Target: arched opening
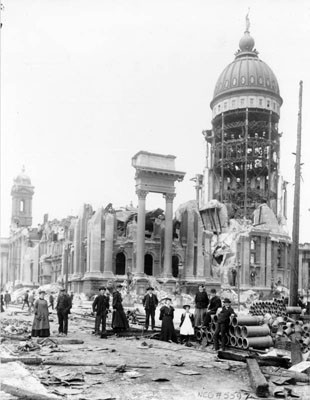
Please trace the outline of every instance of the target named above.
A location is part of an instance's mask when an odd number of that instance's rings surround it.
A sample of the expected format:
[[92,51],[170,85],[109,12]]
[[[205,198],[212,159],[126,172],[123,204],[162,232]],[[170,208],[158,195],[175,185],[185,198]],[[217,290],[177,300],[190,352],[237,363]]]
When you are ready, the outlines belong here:
[[172,258],[172,276],[176,278],[178,277],[179,273],[179,257],[175,255],[173,255]]
[[144,260],[144,272],[145,274],[150,276],[153,275],[153,258],[151,254],[146,254]]
[[124,253],[118,253],[116,256],[116,269],[115,274],[118,275],[123,275],[125,274],[126,266],[126,258]]

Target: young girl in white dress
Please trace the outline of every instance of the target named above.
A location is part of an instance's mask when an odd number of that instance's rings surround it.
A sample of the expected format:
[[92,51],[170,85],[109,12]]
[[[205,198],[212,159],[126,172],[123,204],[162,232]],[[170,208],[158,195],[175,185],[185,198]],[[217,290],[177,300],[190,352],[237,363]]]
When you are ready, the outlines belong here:
[[194,335],[194,316],[190,311],[190,305],[185,305],[182,307],[186,310],[182,313],[181,318],[180,328],[181,342],[184,343],[188,343],[190,339],[191,336]]

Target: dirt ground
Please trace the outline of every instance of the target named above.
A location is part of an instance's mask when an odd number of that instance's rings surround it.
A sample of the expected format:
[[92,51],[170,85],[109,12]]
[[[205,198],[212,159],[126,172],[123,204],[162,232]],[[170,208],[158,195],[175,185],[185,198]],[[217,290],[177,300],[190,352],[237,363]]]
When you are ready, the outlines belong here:
[[[247,370],[245,364],[231,361],[222,361],[218,359],[216,353],[209,346],[204,349],[163,342],[145,337],[142,331],[137,336],[121,337],[113,336],[103,339],[93,335],[94,320],[89,317],[82,318],[81,314],[86,310],[90,311],[90,303],[73,309],[70,318],[68,339],[76,339],[83,340],[83,344],[58,345],[57,349],[45,345],[35,351],[19,353],[25,356],[38,356],[50,359],[88,363],[103,363],[97,366],[52,366],[48,365],[30,366],[23,365],[32,375],[38,377],[48,390],[63,399],[90,399],[94,400],[115,399],[129,400],[134,399],[144,400],[183,399],[192,399],[242,400],[256,398],[250,386]],[[12,306],[1,315],[2,319],[23,320],[32,323],[32,315],[21,312],[20,306]],[[51,315],[51,338],[57,340],[57,317],[55,311]],[[8,351],[16,351],[19,342],[7,340],[2,343]],[[3,399],[15,399],[6,395]]]

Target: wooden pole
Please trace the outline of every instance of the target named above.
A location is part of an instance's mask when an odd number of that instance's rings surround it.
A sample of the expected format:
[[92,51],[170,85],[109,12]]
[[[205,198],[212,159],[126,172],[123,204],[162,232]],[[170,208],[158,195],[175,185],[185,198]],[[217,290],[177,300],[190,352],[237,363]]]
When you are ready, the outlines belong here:
[[290,283],[290,306],[297,306],[298,294],[298,280],[299,258],[299,229],[300,207],[300,183],[301,161],[301,137],[302,115],[302,99],[303,83],[304,82],[300,81],[299,86],[299,108],[298,115],[297,138],[296,152],[295,173],[294,202],[293,215],[292,243],[291,252],[291,260]]

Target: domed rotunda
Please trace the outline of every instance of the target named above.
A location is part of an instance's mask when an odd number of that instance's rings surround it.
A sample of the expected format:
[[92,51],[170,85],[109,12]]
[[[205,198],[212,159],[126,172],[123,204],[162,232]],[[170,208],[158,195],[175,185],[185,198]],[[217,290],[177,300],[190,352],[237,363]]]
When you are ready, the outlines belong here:
[[258,53],[254,47],[255,43],[249,31],[250,23],[247,15],[246,22],[246,29],[239,43],[239,48],[235,55],[234,61],[227,66],[220,75],[215,86],[214,95],[210,105],[212,110],[212,131],[207,131],[205,136],[209,153],[207,185],[208,200],[215,199],[232,205],[233,209],[237,209],[240,217],[244,216],[250,218],[257,204],[267,203],[276,215],[279,208],[278,201],[278,172],[280,145],[278,129],[278,125],[282,100],[277,79],[270,67],[258,57]]

